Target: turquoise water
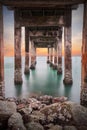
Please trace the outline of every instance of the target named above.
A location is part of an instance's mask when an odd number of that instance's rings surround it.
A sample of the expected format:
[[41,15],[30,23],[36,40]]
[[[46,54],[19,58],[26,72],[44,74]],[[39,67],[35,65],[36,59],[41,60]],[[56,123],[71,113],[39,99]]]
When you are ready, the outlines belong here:
[[[10,58],[5,57],[5,96],[8,97],[28,97],[33,94],[42,94],[40,95],[46,94],[56,96],[66,96],[71,100],[79,103],[80,101],[80,96],[81,78],[81,57],[72,57],[72,69],[73,81],[73,85],[71,86],[65,86],[63,83],[64,74],[60,75],[57,75],[57,72],[55,71],[51,68],[46,63],[47,58],[45,57],[37,57],[37,61],[36,70],[30,71],[30,75],[29,76],[25,76],[24,73],[24,65],[25,61],[24,60],[24,56],[22,59],[22,70],[23,74],[22,75],[23,79],[23,83],[22,86],[15,86],[14,83],[14,58],[12,57],[8,57]],[[62,59],[63,61],[63,67],[64,65],[64,59]]]

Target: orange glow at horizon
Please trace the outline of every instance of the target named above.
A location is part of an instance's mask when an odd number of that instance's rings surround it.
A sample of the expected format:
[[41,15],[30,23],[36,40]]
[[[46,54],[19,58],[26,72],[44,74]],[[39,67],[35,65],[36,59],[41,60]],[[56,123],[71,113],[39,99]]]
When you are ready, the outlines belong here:
[[[14,56],[14,46],[13,45],[6,46],[4,47],[4,56],[9,56],[10,57],[10,56]],[[37,48],[37,56],[39,55],[40,56],[40,55],[43,55],[46,56],[49,53],[47,52],[47,48]],[[75,48],[74,46],[72,47],[72,55],[81,55],[81,47],[79,47],[78,46]],[[21,50],[21,54],[22,54],[22,56],[25,56],[25,48],[23,46]],[[62,50],[62,54],[64,56],[64,46]],[[10,47],[9,46],[10,46]]]

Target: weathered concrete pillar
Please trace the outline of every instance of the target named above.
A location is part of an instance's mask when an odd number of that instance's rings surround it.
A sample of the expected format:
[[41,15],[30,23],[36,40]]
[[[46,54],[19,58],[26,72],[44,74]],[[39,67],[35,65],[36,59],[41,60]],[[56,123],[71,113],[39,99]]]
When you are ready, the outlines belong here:
[[50,67],[54,66],[53,65],[53,48],[51,46],[50,51]]
[[30,73],[29,66],[29,31],[27,27],[25,27],[25,68],[24,72],[25,74],[29,74]]
[[82,75],[81,88],[81,103],[82,105],[87,107],[87,2],[85,3],[84,4],[84,13],[83,26],[83,35],[82,48]]
[[72,84],[72,61],[71,50],[72,46],[71,39],[71,12],[72,14],[71,9],[66,8],[68,9],[66,9],[65,17],[65,21],[64,34],[64,43],[65,55],[64,59],[65,57],[64,62],[65,60],[65,66],[64,79],[64,83],[68,85],[68,84]]
[[57,70],[57,44],[55,44],[54,47],[54,62],[53,69],[56,70]]
[[18,14],[16,10],[14,13],[15,22],[14,20],[15,24],[14,22],[15,26],[15,30],[13,31],[15,31],[14,35],[15,33],[14,39],[15,37],[15,46],[14,44],[15,50],[15,65],[14,78],[14,83],[17,84],[22,84],[22,70],[21,66],[22,68],[21,63],[21,27],[17,19],[18,19]]
[[35,49],[35,66],[37,63],[37,58],[36,49],[36,45],[34,49]]
[[57,74],[62,74],[62,27],[59,31],[59,35],[57,39],[58,44],[57,48],[58,46],[58,63]]
[[36,49],[33,41],[31,41],[31,64],[30,69],[35,69],[36,61]]
[[50,60],[49,49],[50,49],[48,45],[48,49],[47,47],[48,51],[47,58],[47,64],[51,63],[50,62]]
[[4,97],[5,96],[4,83],[4,49],[3,36],[3,11],[1,3],[0,6],[0,96]]

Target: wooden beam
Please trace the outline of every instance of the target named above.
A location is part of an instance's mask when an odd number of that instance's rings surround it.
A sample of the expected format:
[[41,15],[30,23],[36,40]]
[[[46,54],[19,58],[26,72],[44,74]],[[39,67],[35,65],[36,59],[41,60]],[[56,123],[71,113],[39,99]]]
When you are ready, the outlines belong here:
[[20,15],[19,13],[19,18],[18,19],[20,23],[21,26],[32,27],[30,28],[35,27],[43,27],[41,26],[45,27],[49,26],[48,27],[52,26],[56,26],[56,27],[60,25],[63,26],[64,24],[64,17],[62,16],[33,16],[29,17],[25,15],[26,16],[20,16]]
[[30,39],[34,42],[41,43],[45,44],[43,43],[55,43],[56,42],[56,38],[46,37],[35,37]]
[[4,1],[0,0],[0,2],[4,5],[9,6],[14,8],[17,7],[15,8],[22,7],[27,7],[31,8],[40,7],[40,8],[45,7],[43,8],[48,7],[46,8],[50,7],[49,8],[59,7],[64,5],[64,6],[68,5],[72,5],[79,4],[83,3],[85,0],[34,0],[36,1],[28,0],[2,0]]
[[54,46],[54,42],[34,42],[35,46],[38,48],[48,48],[48,46],[53,47]]
[[34,26],[28,27],[29,30],[32,36],[32,31],[35,31],[33,32],[38,31],[38,33],[43,33],[45,31],[59,31],[57,30],[61,27],[56,25],[54,26]]

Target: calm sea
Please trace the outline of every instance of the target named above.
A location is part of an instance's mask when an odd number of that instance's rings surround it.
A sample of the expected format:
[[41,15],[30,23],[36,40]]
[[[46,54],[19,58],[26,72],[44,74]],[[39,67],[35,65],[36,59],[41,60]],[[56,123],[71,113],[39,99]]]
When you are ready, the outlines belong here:
[[[62,75],[58,75],[56,74],[58,73],[48,66],[46,62],[47,58],[45,57],[37,57],[37,61],[36,70],[30,71],[30,75],[29,76],[25,76],[24,73],[24,66],[25,60],[23,56],[22,61],[22,72],[23,82],[22,86],[15,86],[14,83],[14,58],[12,57],[5,57],[5,65],[4,63],[5,69],[5,96],[8,97],[28,97],[33,94],[39,95],[47,94],[45,95],[60,96],[66,96],[71,100],[79,103],[80,102],[80,98],[81,82],[81,57],[72,57],[72,69],[73,81],[73,85],[71,86],[66,86],[63,84],[64,72]],[[64,58],[62,58],[63,62],[63,70],[64,68]]]

